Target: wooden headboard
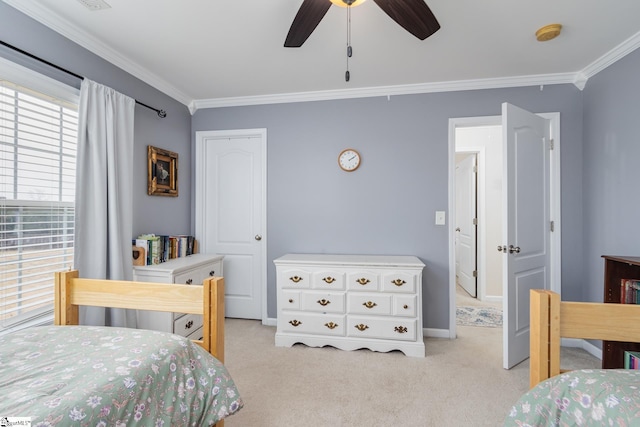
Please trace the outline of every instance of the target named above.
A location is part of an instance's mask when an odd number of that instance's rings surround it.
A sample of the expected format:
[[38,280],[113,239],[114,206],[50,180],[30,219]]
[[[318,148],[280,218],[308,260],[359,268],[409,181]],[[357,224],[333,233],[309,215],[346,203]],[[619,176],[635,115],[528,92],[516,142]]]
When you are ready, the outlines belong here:
[[199,314],[203,314],[203,340],[193,340],[219,360],[224,363],[224,279],[220,277],[213,277],[205,279],[202,286],[142,282],[86,279],[80,278],[77,270],[55,273],[55,325],[79,325],[79,306],[92,306]]
[[576,302],[561,302],[559,294],[546,290],[539,290],[535,289],[530,291],[530,387],[532,388],[541,381],[561,373],[560,364],[560,344],[561,338],[572,338],[632,342],[640,342],[640,329],[638,325],[640,318],[640,306],[633,304],[594,303]]

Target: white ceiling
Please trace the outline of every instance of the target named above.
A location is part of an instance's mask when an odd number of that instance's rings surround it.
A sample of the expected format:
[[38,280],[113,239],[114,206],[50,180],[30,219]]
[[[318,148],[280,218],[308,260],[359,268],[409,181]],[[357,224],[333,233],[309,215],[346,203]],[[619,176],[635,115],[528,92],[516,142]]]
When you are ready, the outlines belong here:
[[[352,10],[352,43],[354,54],[349,63],[351,82],[345,82],[346,58],[346,9],[333,6],[302,48],[283,48],[284,39],[303,0],[105,0],[112,8],[93,12],[76,0],[3,0],[9,4],[192,108],[241,105],[298,100],[400,94],[533,84],[574,83],[580,87],[595,73],[640,46],[640,0],[426,0],[443,28],[422,42],[398,26],[371,0]],[[536,42],[535,30],[550,23],[562,23],[562,36],[547,42]]]

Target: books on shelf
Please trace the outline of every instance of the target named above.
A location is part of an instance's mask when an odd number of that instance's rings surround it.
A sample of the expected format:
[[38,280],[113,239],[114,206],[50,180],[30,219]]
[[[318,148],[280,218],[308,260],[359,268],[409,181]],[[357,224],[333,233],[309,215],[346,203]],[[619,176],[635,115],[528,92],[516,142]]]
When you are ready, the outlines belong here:
[[140,265],[156,265],[172,259],[188,256],[197,252],[197,243],[194,237],[189,235],[167,235],[143,234],[132,240],[133,246],[142,247],[146,256],[145,263]]
[[634,351],[625,351],[624,354],[624,368],[627,369],[632,369],[636,370],[640,369],[640,352]]
[[622,278],[620,284],[620,303],[625,304],[640,304],[640,279],[630,279]]

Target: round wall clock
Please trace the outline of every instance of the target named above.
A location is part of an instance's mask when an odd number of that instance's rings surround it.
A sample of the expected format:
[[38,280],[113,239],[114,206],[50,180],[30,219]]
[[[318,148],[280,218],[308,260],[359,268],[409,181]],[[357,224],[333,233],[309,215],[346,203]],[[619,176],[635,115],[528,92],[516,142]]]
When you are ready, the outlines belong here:
[[355,171],[359,167],[361,160],[360,154],[354,149],[349,148],[341,151],[338,157],[338,163],[341,168],[345,171],[350,172]]

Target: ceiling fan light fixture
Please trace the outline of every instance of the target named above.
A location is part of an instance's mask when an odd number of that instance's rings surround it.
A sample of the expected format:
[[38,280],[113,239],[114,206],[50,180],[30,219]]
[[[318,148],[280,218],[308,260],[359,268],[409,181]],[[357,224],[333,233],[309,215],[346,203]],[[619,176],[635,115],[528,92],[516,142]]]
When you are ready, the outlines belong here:
[[367,0],[329,0],[335,5],[341,7],[347,7],[349,6],[354,7],[359,5],[365,2]]
[[541,42],[551,40],[557,37],[560,33],[562,28],[562,24],[551,24],[542,27],[536,31],[536,39]]

